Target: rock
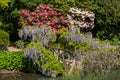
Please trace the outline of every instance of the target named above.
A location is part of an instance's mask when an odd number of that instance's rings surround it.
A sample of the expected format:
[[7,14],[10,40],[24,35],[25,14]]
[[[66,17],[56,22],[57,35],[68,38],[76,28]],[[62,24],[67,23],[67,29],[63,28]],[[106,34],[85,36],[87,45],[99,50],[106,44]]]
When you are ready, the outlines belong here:
[[56,74],[52,73],[51,76],[52,78],[56,78]]
[[14,70],[11,71],[7,70],[0,70],[0,74],[15,74],[22,73],[22,72]]
[[17,48],[16,48],[12,46],[8,46],[10,47],[7,47],[7,50],[11,52],[20,51],[22,50]]

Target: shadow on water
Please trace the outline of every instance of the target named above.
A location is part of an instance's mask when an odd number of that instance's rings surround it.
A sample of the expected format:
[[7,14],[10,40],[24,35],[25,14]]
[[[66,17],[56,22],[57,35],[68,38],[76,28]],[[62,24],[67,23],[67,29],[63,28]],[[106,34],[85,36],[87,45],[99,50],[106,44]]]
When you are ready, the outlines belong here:
[[33,74],[30,73],[28,74],[8,74],[0,75],[0,80],[48,80],[48,77],[44,77],[39,74],[35,74],[31,73]]

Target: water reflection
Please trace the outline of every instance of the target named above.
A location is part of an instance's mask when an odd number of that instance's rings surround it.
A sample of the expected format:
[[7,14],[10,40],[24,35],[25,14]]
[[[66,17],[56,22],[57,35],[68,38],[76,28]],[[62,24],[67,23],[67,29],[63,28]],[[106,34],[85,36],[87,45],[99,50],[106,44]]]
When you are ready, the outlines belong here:
[[3,74],[5,75],[0,75],[0,80],[47,80],[49,79],[38,74]]

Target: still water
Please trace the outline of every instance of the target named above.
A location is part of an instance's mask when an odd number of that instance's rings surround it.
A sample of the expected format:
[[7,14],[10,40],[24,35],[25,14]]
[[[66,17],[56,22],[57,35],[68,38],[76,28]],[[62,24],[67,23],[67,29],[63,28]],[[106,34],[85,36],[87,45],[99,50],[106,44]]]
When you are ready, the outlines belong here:
[[44,77],[39,74],[32,74],[28,73],[30,74],[8,74],[0,75],[0,80],[49,80],[49,78],[48,77]]

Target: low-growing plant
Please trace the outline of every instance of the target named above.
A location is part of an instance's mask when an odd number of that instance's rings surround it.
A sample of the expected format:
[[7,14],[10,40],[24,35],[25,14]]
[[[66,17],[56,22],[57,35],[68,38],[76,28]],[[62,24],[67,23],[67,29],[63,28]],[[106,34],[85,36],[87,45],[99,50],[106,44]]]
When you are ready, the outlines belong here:
[[0,30],[0,50],[8,45],[9,45],[9,37],[8,33],[2,30]]
[[18,48],[19,48],[23,49],[25,45],[25,43],[21,40],[17,40],[19,41],[16,41],[14,45]]
[[35,68],[32,64],[31,66],[32,62],[28,61],[28,59],[24,58],[24,56],[23,52],[5,52],[1,54],[0,55],[0,70],[16,70],[21,71],[19,70],[28,71],[35,71]]
[[118,70],[120,67],[120,60],[119,62],[120,58],[118,57],[119,55],[120,54],[116,52],[112,52],[104,50],[99,50],[93,51],[95,50],[92,51],[91,49],[90,51],[83,55],[84,56],[84,60],[83,63],[84,67],[83,71],[88,72],[86,73],[91,73],[95,72],[93,73],[104,72],[111,72],[113,70]]

